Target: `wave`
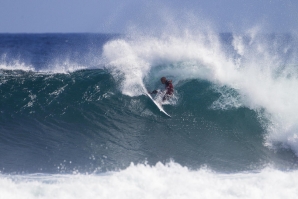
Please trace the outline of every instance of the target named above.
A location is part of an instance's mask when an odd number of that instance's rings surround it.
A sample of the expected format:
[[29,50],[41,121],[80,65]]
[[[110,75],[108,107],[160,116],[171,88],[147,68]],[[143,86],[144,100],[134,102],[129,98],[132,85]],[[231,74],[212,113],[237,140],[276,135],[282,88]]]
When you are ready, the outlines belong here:
[[[1,128],[3,156],[5,161],[1,162],[2,172],[23,172],[34,173],[40,171],[48,173],[80,171],[89,172],[96,170],[104,171],[125,168],[132,162],[138,163],[147,160],[150,165],[174,159],[177,163],[196,169],[206,164],[215,171],[230,172],[259,169],[271,164],[280,169],[297,168],[297,123],[295,89],[298,85],[297,76],[297,39],[294,35],[260,34],[253,32],[244,35],[230,34],[219,34],[182,29],[181,32],[158,34],[134,34],[127,36],[87,35],[29,35],[16,37],[14,47],[1,49],[2,57],[0,76],[1,106]],[[175,100],[163,106],[173,119],[165,118],[144,94],[147,89],[152,90],[161,86],[159,80],[162,75],[172,79],[175,87]],[[43,48],[45,55],[40,55],[40,45],[47,48]],[[6,39],[16,35],[6,35]],[[17,160],[10,154],[16,154]],[[19,53],[13,54],[13,49]],[[23,52],[33,52],[30,55]]]
[[297,194],[297,171],[283,172],[269,168],[253,173],[221,174],[215,173],[205,168],[193,171],[174,162],[166,164],[158,163],[154,166],[144,165],[145,164],[131,165],[126,169],[118,172],[110,172],[103,175],[47,175],[43,174],[25,175],[10,176],[0,175],[0,190],[4,198],[16,198],[20,197],[33,198],[46,198],[50,197],[61,198],[81,198],[87,195],[91,197],[109,198],[113,197],[124,198],[138,198],[142,197],[151,198],[211,198],[283,198],[281,197],[294,198]]
[[[228,34],[217,35],[211,32],[198,33],[183,29],[180,33],[168,33],[157,36],[144,35],[110,41],[103,46],[103,55],[106,61],[106,65],[116,79],[120,80],[122,93],[131,96],[141,95],[146,91],[146,87],[152,88],[161,76],[167,76],[174,80],[174,85],[193,79],[205,80],[211,82],[222,94],[221,99],[214,104],[217,108],[231,108],[246,107],[259,113],[261,120],[267,131],[265,138],[265,145],[273,148],[277,146],[289,147],[298,154],[297,141],[297,100],[296,89],[298,85],[297,76],[297,38],[289,34],[259,34],[253,30],[244,35]],[[264,124],[262,120],[267,120]]]
[[131,97],[123,94],[118,88],[120,83],[109,71],[101,70],[84,70],[66,74],[42,74],[33,72],[17,71],[3,71],[0,80],[2,97],[0,106],[1,112],[0,117],[1,135],[3,139],[1,144],[3,160],[0,164],[3,173],[34,173],[38,172],[53,173],[92,172],[96,171],[101,172],[118,169],[124,169],[132,162],[138,163],[146,161],[151,165],[173,159],[178,163],[196,169],[206,164],[215,171],[230,172],[259,169],[269,164],[281,169],[291,169],[296,168],[296,159],[291,150],[272,151],[263,144],[267,131],[260,121],[260,113],[243,106],[235,107],[230,99],[226,104],[227,99],[233,98],[237,99],[238,93],[229,87],[223,88],[204,80],[189,80],[181,81],[175,85],[177,101],[171,104],[163,105],[167,112],[172,115],[171,119],[164,116],[152,102],[149,98],[144,95]]

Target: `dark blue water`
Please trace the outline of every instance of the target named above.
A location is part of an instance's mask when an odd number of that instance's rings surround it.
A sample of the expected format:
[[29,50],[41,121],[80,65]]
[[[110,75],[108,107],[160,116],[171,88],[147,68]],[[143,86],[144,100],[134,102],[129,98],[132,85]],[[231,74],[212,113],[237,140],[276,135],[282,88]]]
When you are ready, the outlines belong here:
[[[202,63],[208,68],[212,66],[205,62],[198,62],[193,60],[177,61],[169,58],[165,61],[159,58],[153,61],[148,69],[138,65],[146,75],[140,75],[117,56],[128,53],[116,45],[114,50],[106,49],[116,42],[124,41],[119,35],[85,34],[0,34],[0,41],[0,164],[1,173],[45,173],[102,172],[126,168],[132,163],[146,163],[153,166],[158,162],[166,163],[172,161],[176,162],[191,169],[197,169],[205,166],[219,172],[236,172],[260,169],[270,164],[280,169],[296,169],[298,160],[293,147],[281,140],[273,143],[273,148],[266,145],[271,123],[266,106],[249,106],[246,99],[254,99],[247,91],[245,96],[241,89],[207,77],[209,73],[202,69]],[[149,98],[135,90],[136,83],[128,85],[124,83],[134,78],[127,78],[125,70],[143,80],[143,85],[149,89],[160,87],[159,78],[162,73],[173,80],[175,89],[175,102],[163,105],[164,109],[173,117],[168,118],[159,110]],[[223,51],[235,60],[242,56],[232,47],[234,39],[233,34],[223,34],[219,36]],[[289,45],[289,36],[285,35],[282,39],[267,37],[281,45],[273,52],[279,52],[283,46]],[[281,61],[293,56],[293,49],[283,55]],[[249,38],[243,37],[246,45],[250,43]],[[114,61],[109,55],[113,53],[117,55]],[[131,88],[132,95],[126,93],[127,88]],[[275,73],[288,66],[282,65]]]

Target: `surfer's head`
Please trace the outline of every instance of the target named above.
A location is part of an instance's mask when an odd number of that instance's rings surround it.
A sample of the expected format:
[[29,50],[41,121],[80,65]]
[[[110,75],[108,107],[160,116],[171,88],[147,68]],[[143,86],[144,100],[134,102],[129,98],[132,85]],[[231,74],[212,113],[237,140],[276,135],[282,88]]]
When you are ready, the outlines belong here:
[[163,77],[160,79],[162,84],[165,84],[166,80],[166,77]]

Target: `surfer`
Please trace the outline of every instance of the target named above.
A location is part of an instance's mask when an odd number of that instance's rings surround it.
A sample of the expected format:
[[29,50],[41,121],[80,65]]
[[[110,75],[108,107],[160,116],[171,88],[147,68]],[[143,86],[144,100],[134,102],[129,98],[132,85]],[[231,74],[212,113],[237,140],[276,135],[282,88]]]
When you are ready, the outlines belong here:
[[[165,84],[166,91],[165,95],[164,95],[162,100],[164,101],[167,100],[173,95],[174,89],[172,82],[172,80],[167,80],[166,77],[163,77],[160,79],[162,84]],[[156,90],[153,91],[149,94],[155,94],[159,92]]]

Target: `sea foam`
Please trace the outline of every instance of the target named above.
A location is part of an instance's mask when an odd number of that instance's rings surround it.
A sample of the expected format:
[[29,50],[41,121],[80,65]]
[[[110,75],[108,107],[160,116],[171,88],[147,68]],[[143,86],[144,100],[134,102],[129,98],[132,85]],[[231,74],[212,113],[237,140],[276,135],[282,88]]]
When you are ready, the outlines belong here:
[[174,162],[166,164],[158,163],[154,166],[150,166],[145,164],[131,165],[126,169],[118,172],[112,172],[96,175],[97,174],[85,175],[80,174],[72,175],[49,175],[45,174],[23,175],[0,175],[0,185],[1,198],[9,199],[14,198],[58,198],[83,198],[87,197],[92,198],[127,198],[131,199],[136,198],[223,198],[293,198],[298,195],[298,189],[296,185],[298,182],[298,175],[297,171],[282,172],[268,167],[260,171],[249,173],[222,174],[213,172],[205,168],[193,171]]

